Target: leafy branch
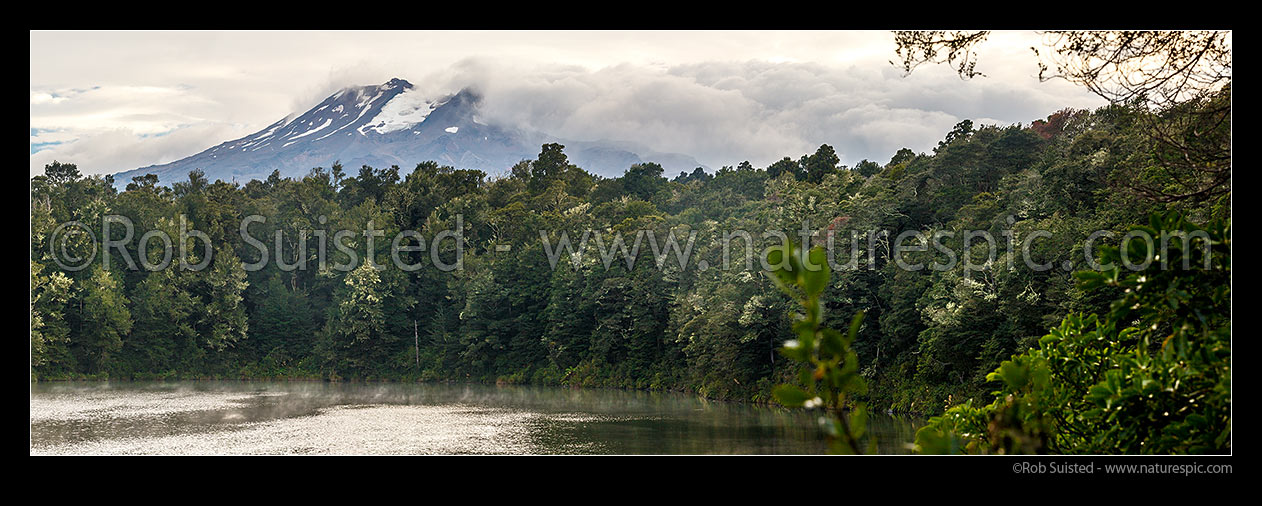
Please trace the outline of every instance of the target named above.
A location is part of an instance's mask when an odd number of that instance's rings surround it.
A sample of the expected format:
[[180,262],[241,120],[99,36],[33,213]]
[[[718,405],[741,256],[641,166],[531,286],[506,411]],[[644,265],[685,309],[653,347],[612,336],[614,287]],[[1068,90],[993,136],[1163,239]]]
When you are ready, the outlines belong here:
[[[779,350],[781,354],[799,363],[798,385],[782,384],[773,389],[774,398],[785,407],[819,409],[826,415],[820,417],[820,422],[829,437],[830,447],[837,452],[858,454],[865,453],[861,442],[866,432],[867,412],[864,403],[853,401],[853,396],[867,393],[866,382],[859,372],[858,358],[851,346],[862,323],[863,312],[856,313],[846,334],[823,325],[823,306],[819,298],[829,284],[830,274],[826,251],[820,246],[805,252],[791,243],[767,252],[767,261],[773,268],[766,274],[781,290],[801,304],[801,310],[791,328],[798,339],[787,341]],[[872,438],[867,451],[872,452],[876,441]]]

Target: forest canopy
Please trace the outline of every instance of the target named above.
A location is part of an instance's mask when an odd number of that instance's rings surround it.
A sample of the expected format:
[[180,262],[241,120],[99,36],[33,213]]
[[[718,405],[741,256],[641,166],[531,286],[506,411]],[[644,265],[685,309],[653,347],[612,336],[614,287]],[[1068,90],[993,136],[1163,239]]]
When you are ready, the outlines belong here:
[[[1086,240],[1093,230],[1122,234],[1154,212],[1179,211],[1196,223],[1229,218],[1229,193],[1165,202],[1129,188],[1135,170],[1166,186],[1180,183],[1153,167],[1163,152],[1146,141],[1145,124],[1162,121],[1161,114],[1114,104],[1094,111],[1063,110],[1028,125],[957,125],[930,154],[901,150],[888,161],[842,166],[830,145],[759,169],[746,162],[709,172],[700,169],[668,178],[656,163],[637,164],[617,178],[599,178],[570,163],[561,145],[544,145],[537,159],[523,161],[499,178],[424,161],[412,169],[364,167],[350,175],[342,167],[316,168],[300,179],[273,177],[241,184],[207,180],[197,171],[166,186],[151,175],[139,177],[117,192],[110,176],[83,177],[74,165],[54,163],[32,181],[32,376],[39,379],[94,377],[143,378],[279,378],[442,379],[687,390],[714,397],[762,401],[793,367],[774,351],[791,336],[790,301],[762,276],[744,269],[684,269],[647,261],[601,265],[599,252],[551,268],[538,231],[628,233],[643,230],[684,238],[698,231],[692,254],[716,267],[725,259],[720,230],[796,230],[809,222],[814,240],[882,229],[888,233],[982,230],[1001,238],[1006,230],[1021,244],[1037,229],[1053,234],[1030,244],[1037,264],[1082,266]],[[874,409],[937,414],[951,400],[992,398],[986,376],[1010,356],[1029,349],[1067,314],[1104,311],[1115,294],[1083,291],[1066,269],[1008,269],[999,261],[971,270],[904,270],[888,255],[888,239],[856,268],[836,272],[822,297],[825,324],[845,328],[850,314],[867,314],[853,344],[870,387],[865,399]],[[213,259],[204,271],[91,268],[65,272],[52,259],[54,229],[70,220],[99,225],[108,214],[127,217],[139,231],[163,230],[178,238],[181,225],[207,234]],[[428,238],[455,226],[462,221],[462,269],[448,273],[435,268],[336,271],[292,267],[322,253],[303,231],[380,228],[387,238],[411,229]],[[249,226],[254,238],[280,237],[276,257],[263,268],[247,272],[241,265],[258,261],[258,251],[237,233],[245,216],[266,218]],[[409,252],[455,262],[454,241],[444,241],[440,251]],[[201,262],[206,254],[199,245],[174,253],[191,265]],[[371,255],[379,265],[390,262],[389,240],[382,240]],[[148,241],[146,257],[162,258],[163,242]],[[963,251],[963,236],[940,239],[951,251]],[[130,258],[141,257],[134,239],[122,247]],[[364,254],[363,237],[345,240]]]

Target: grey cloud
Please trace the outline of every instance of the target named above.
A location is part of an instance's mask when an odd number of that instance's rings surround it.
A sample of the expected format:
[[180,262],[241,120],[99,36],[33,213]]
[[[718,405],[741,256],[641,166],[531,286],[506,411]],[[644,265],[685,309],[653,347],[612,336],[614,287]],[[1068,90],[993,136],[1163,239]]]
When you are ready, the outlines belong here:
[[[623,140],[641,144],[657,151],[689,154],[712,168],[748,160],[761,167],[785,156],[798,157],[828,142],[849,166],[862,159],[885,161],[900,147],[929,151],[958,120],[1028,123],[1063,107],[1096,107],[1101,101],[1080,88],[1061,82],[1038,83],[1025,42],[988,46],[980,56],[980,67],[989,77],[963,81],[945,65],[924,67],[907,77],[886,61],[893,58],[892,42],[879,34],[841,34],[700,34],[697,48],[713,48],[689,60],[677,34],[634,34],[621,38],[604,34],[506,34],[490,36],[474,33],[303,34],[190,34],[190,52],[153,48],[150,58],[135,58],[153,44],[136,34],[111,34],[112,43],[96,42],[91,34],[74,34],[69,41],[90,46],[95,58],[82,57],[74,71],[32,68],[31,127],[56,131],[32,135],[32,142],[63,141],[30,156],[33,174],[54,158],[75,162],[89,172],[118,171],[173,160],[257,130],[291,113],[300,113],[344,86],[382,83],[394,76],[408,79],[423,93],[438,96],[471,86],[485,94],[484,121],[528,127],[575,140]],[[649,63],[637,55],[650,41],[655,51],[672,51],[667,63]],[[805,63],[767,61],[771,52],[780,51]],[[116,62],[135,60],[135,65],[119,77]],[[721,54],[750,55],[748,61],[717,60]],[[828,51],[815,39],[836,41],[837,51]],[[793,40],[780,50],[768,38]],[[544,62],[550,60],[589,62],[585,66]],[[600,67],[590,61],[632,61]],[[74,82],[80,72],[89,78],[95,81]],[[147,83],[151,96],[133,83]],[[545,38],[537,48],[525,42]],[[859,55],[840,60],[834,53]]]
[[853,164],[862,159],[885,161],[902,146],[928,152],[956,122],[967,119],[1005,124],[1028,123],[1065,106],[1086,107],[1097,105],[1086,93],[1070,93],[1046,84],[979,79],[963,81],[946,67],[926,68],[908,77],[885,66],[830,66],[816,63],[708,62],[665,67],[624,64],[593,71],[577,68],[514,69],[512,76],[498,75],[493,65],[470,61],[465,67],[478,69],[479,78],[488,80],[487,115],[495,120],[539,128],[560,136],[584,140],[615,139],[637,142],[657,150],[688,153],[714,168],[747,160],[763,166],[784,156],[797,157],[825,143],[835,146],[845,164]]

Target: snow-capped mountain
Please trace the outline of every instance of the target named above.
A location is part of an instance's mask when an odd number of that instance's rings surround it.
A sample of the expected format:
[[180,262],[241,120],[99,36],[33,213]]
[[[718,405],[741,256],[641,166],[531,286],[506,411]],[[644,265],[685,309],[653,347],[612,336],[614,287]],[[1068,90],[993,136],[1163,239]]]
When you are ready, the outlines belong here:
[[701,166],[694,158],[685,155],[658,153],[634,144],[605,141],[588,142],[559,140],[544,133],[484,124],[477,114],[481,96],[468,89],[447,97],[426,97],[405,80],[395,78],[381,85],[344,88],[301,115],[287,117],[254,134],[223,143],[189,157],[165,164],[149,166],[116,174],[114,179],[121,187],[137,175],[157,174],[162,185],[186,179],[189,172],[200,167],[210,180],[243,181],[266,177],[275,169],[285,176],[300,177],[316,166],[329,167],[339,161],[351,175],[363,164],[378,168],[398,165],[406,174],[420,162],[431,160],[452,167],[481,169],[491,173],[501,173],[523,159],[534,159],[545,142],[560,142],[573,163],[595,174],[619,177],[631,164],[649,161],[661,164],[669,175]]

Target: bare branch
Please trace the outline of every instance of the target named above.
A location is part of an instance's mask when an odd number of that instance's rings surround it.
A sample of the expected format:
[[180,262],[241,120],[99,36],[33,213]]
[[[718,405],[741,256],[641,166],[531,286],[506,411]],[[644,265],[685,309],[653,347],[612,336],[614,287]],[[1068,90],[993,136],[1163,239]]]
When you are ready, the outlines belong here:
[[977,57],[974,47],[986,39],[990,31],[895,31],[895,40],[897,45],[896,54],[902,60],[902,64],[890,63],[903,68],[905,75],[909,75],[916,68],[925,63],[941,64],[946,63],[953,66],[963,80],[985,75],[975,70]]

